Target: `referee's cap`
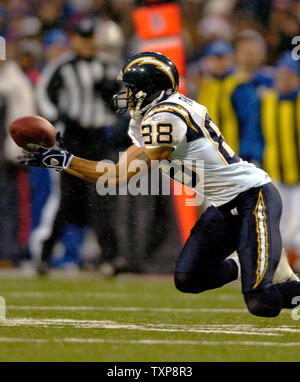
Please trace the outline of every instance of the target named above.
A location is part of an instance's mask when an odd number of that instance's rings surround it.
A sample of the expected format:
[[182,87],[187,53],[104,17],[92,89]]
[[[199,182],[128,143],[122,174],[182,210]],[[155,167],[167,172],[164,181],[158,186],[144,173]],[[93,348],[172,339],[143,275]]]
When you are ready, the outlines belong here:
[[86,38],[91,37],[94,35],[95,31],[95,23],[93,19],[89,18],[85,18],[74,24],[73,29],[73,33],[81,36]]

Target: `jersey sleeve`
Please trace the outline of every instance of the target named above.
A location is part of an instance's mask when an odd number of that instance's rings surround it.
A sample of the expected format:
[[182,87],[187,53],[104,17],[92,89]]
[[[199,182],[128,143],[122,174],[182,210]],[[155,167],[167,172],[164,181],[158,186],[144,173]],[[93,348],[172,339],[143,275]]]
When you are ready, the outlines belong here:
[[133,144],[140,148],[143,147],[143,140],[140,133],[140,122],[133,119],[131,119],[129,125],[128,134]]
[[176,115],[169,112],[160,112],[148,118],[144,118],[140,126],[141,135],[143,139],[144,146],[149,149],[154,148],[165,146],[173,147],[175,149],[184,140],[186,133],[187,128],[185,123]]

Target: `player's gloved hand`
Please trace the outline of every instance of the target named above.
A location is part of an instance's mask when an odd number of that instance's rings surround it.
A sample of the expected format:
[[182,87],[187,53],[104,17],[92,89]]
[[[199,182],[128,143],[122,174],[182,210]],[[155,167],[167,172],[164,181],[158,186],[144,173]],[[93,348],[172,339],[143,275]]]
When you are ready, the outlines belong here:
[[29,144],[26,146],[26,150],[22,155],[18,157],[19,164],[27,166],[34,166],[46,168],[53,168],[59,171],[69,168],[71,162],[74,154],[67,152],[65,148],[59,133],[57,133],[56,140],[56,144],[55,148],[45,148],[41,146],[34,144]]

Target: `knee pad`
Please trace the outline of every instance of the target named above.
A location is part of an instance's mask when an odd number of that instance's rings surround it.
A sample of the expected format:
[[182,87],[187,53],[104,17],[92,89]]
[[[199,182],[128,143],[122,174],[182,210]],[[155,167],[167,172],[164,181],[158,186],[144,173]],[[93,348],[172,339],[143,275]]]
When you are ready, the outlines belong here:
[[276,317],[280,313],[282,306],[282,298],[280,294],[277,289],[272,286],[271,287],[263,290],[253,291],[244,293],[244,298],[248,309],[250,313],[257,316],[266,317]]
[[189,272],[175,272],[174,275],[174,282],[177,290],[178,290],[185,293],[200,293],[211,288],[206,278],[202,277],[202,276],[199,272],[195,273]]
[[187,293],[196,293],[198,292],[194,292],[194,288],[193,287],[195,275],[192,274],[194,273],[184,272],[175,272],[174,275],[174,281],[176,289],[182,292]]

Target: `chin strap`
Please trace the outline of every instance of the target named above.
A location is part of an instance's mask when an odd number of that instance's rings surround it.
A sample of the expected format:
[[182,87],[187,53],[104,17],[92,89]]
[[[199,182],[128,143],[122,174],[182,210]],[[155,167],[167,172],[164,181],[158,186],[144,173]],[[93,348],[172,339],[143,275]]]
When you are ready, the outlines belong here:
[[147,95],[147,93],[141,91],[137,93],[135,97],[139,100],[138,101],[135,110],[131,110],[130,113],[131,118],[138,121],[142,120],[143,116],[144,113],[150,108],[159,102],[163,97],[165,93],[165,90],[163,90],[157,98],[156,98],[150,103],[143,108],[141,110],[140,108],[143,102]]

